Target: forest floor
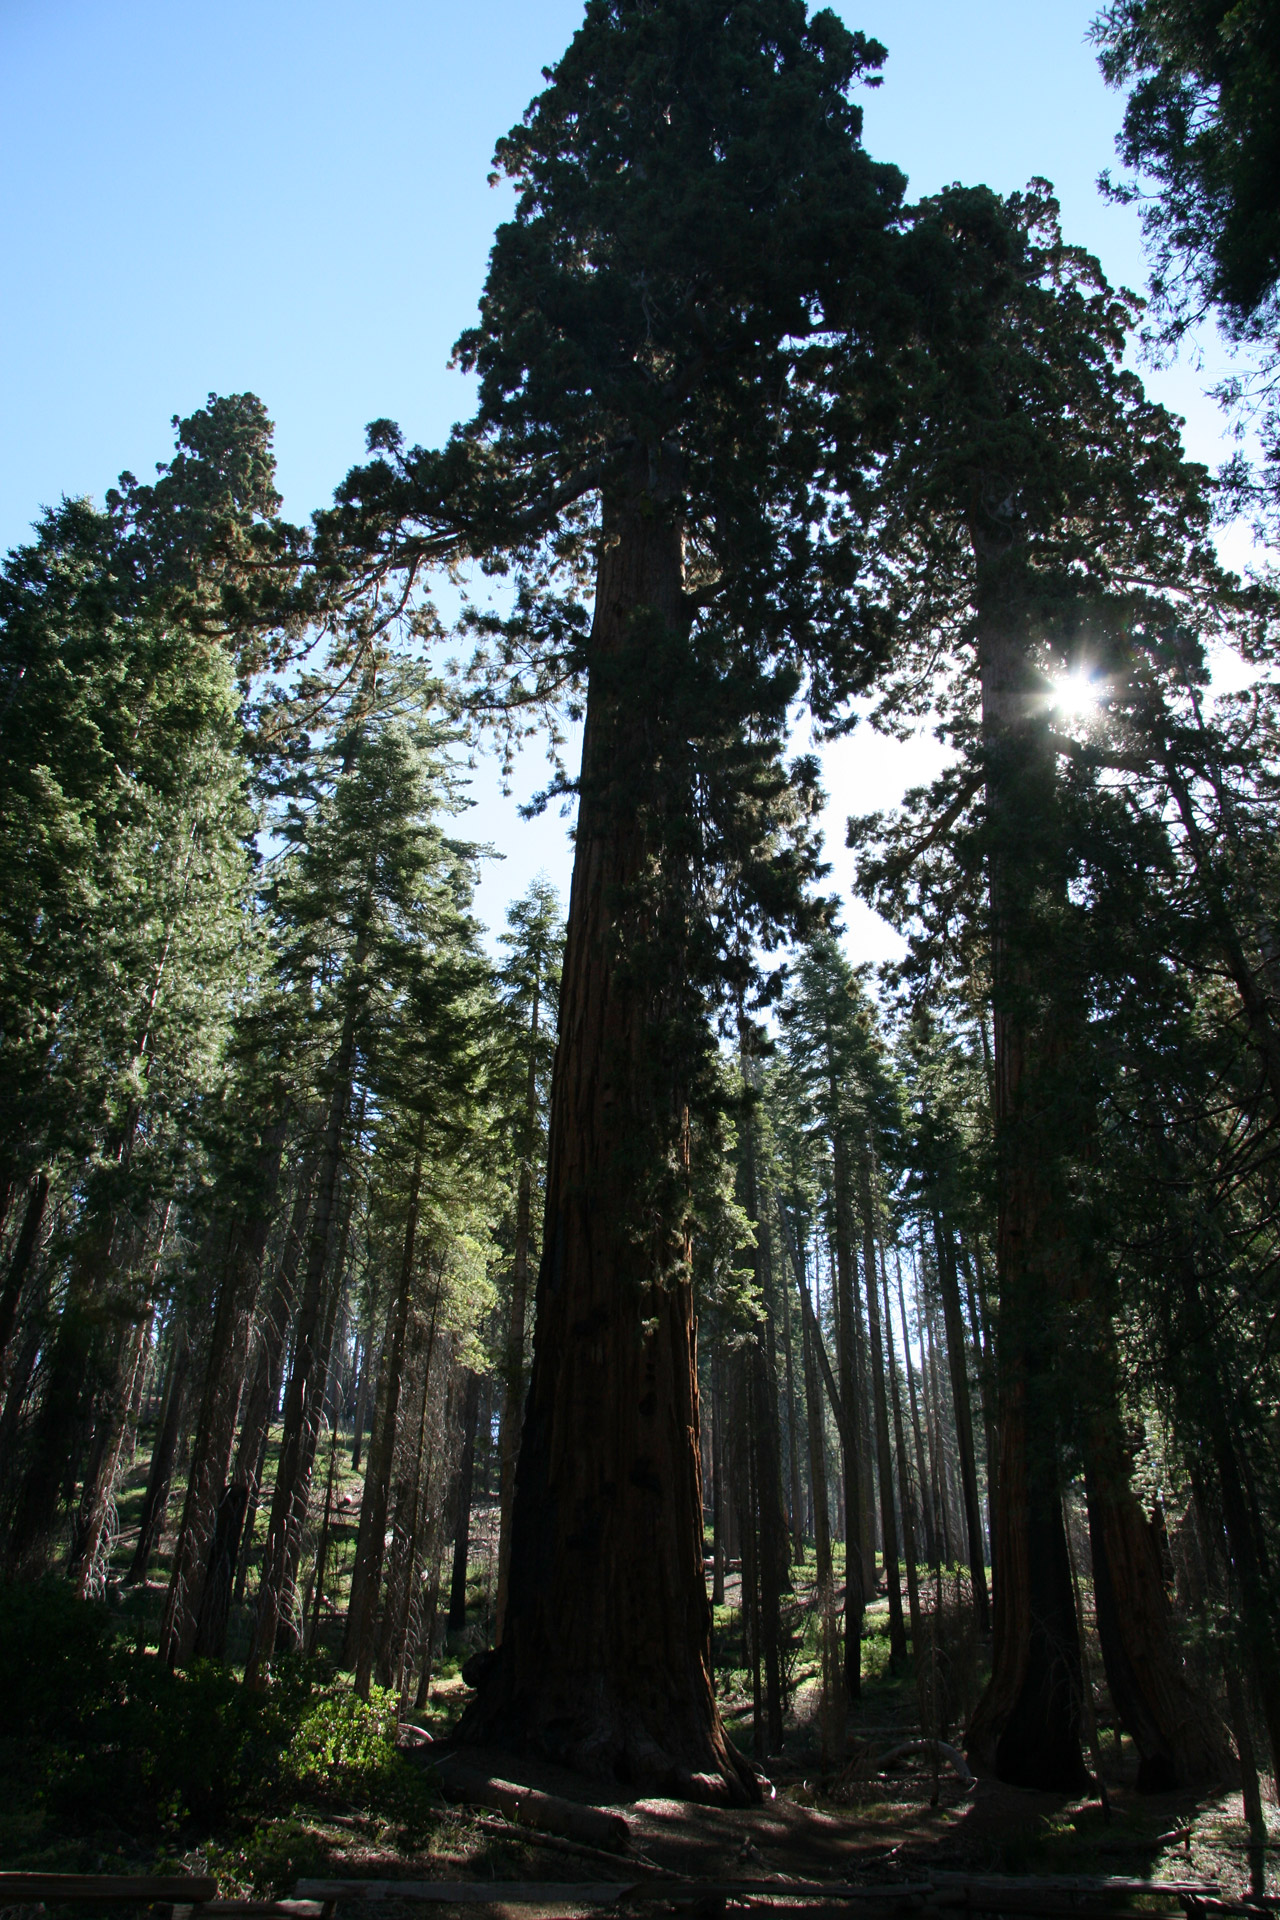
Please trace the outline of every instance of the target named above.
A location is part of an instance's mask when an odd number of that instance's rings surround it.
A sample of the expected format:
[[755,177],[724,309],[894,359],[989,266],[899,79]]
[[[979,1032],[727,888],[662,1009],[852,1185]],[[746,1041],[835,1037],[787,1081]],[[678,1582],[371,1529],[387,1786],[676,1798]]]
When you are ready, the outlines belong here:
[[[332,1481],[330,1561],[312,1659],[285,1661],[265,1706],[247,1702],[235,1669],[253,1592],[236,1612],[228,1666],[185,1678],[159,1675],[153,1653],[168,1571],[160,1555],[145,1586],[123,1587],[141,1485],[125,1489],[106,1603],[90,1609],[70,1600],[63,1582],[0,1620],[0,1692],[29,1694],[22,1738],[0,1737],[0,1867],[53,1871],[213,1870],[224,1894],[287,1894],[300,1877],[493,1881],[492,1910],[503,1909],[501,1882],[642,1883],[629,1898],[662,1907],[680,1875],[709,1889],[698,1916],[719,1911],[723,1882],[770,1883],[750,1904],[786,1907],[788,1880],[892,1889],[943,1872],[1120,1875],[1145,1881],[1202,1879],[1236,1895],[1248,1886],[1246,1832],[1239,1794],[1139,1796],[1131,1745],[1103,1728],[1100,1755],[1109,1803],[1017,1790],[986,1779],[967,1784],[944,1764],[937,1777],[922,1756],[883,1757],[919,1732],[921,1703],[913,1678],[889,1673],[887,1602],[871,1607],[864,1627],[862,1696],[841,1731],[824,1711],[820,1620],[809,1567],[799,1568],[789,1634],[784,1750],[759,1762],[769,1782],[761,1807],[734,1811],[624,1793],[537,1762],[468,1750],[466,1767],[624,1815],[632,1837],[627,1853],[613,1856],[511,1825],[499,1814],[447,1803],[433,1762],[470,1696],[459,1671],[469,1653],[489,1643],[497,1508],[482,1483],[473,1522],[467,1627],[438,1658],[426,1710],[404,1716],[432,1737],[429,1744],[400,1724],[390,1693],[363,1707],[339,1669],[338,1646],[358,1508],[358,1479],[339,1462]],[[730,1735],[750,1754],[753,1720],[733,1571],[715,1616],[716,1691]],[[956,1725],[983,1681],[980,1643],[962,1635],[954,1648]],[[422,1920],[420,1904],[341,1902],[338,1920]],[[570,1894],[546,1903],[546,1912],[587,1912]],[[1280,1861],[1280,1813],[1268,1807],[1273,1848]],[[813,1920],[829,1909],[811,1901],[803,1910]],[[508,1909],[531,1920],[538,1908]]]

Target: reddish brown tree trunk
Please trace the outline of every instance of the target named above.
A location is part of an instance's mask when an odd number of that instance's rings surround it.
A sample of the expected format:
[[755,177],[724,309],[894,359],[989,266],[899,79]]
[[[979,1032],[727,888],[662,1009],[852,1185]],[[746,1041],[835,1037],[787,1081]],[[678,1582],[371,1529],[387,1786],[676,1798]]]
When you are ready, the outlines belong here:
[[757,1698],[755,1721],[757,1755],[780,1751],[783,1737],[781,1654],[781,1594],[789,1583],[786,1519],[782,1490],[776,1379],[771,1357],[773,1284],[769,1233],[758,1191],[755,1128],[749,1114],[743,1128],[742,1182],[744,1208],[756,1231],[750,1254],[764,1314],[743,1350],[744,1408],[749,1445],[750,1512],[755,1563],[754,1589],[759,1598],[754,1615],[756,1666],[763,1666],[763,1715]]
[[983,536],[974,535],[980,555],[978,645],[987,776],[989,918],[993,981],[994,1077],[993,1105],[997,1155],[997,1238],[999,1411],[993,1671],[966,1735],[973,1754],[1015,1785],[1075,1791],[1088,1782],[1081,1749],[1082,1678],[1073,1591],[1061,1502],[1058,1421],[1058,1332],[1065,1293],[1063,1224],[1055,1212],[1050,1181],[1063,1118],[1052,1115],[1050,1061],[1031,935],[1037,894],[1053,884],[1054,770],[1027,639],[1027,614],[1009,584],[1009,541],[993,540],[989,565],[981,559]]
[[[1015,1784],[1072,1788],[1083,1782],[1080,1655],[1061,1503],[1058,1424],[1064,1395],[1074,1401],[1085,1458],[1100,1633],[1112,1696],[1142,1755],[1145,1783],[1199,1785],[1221,1774],[1226,1742],[1184,1675],[1164,1598],[1159,1563],[1132,1488],[1123,1439],[1110,1307],[1075,1235],[1059,1171],[1065,1133],[1086,1141],[1093,1125],[1071,1069],[1072,1046],[1082,1044],[1074,989],[1057,983],[1037,930],[1040,905],[1066,899],[1053,752],[1045,728],[1028,613],[1019,598],[1017,545],[988,551],[975,535],[979,561],[979,647],[987,776],[997,1162],[1000,1422],[993,1675],[970,1729],[970,1745]],[[1076,1329],[1071,1347],[1063,1347],[1069,1307]]]
[[1130,1464],[1118,1433],[1094,1433],[1086,1442],[1086,1486],[1097,1620],[1108,1686],[1120,1720],[1133,1737],[1139,1753],[1138,1789],[1153,1792],[1202,1788],[1225,1780],[1232,1769],[1227,1733],[1210,1706],[1191,1687],[1178,1654],[1156,1538],[1130,1483]]
[[687,632],[681,534],[656,491],[637,478],[634,494],[606,503],[595,609],[575,855],[550,1122],[545,1225],[537,1294],[535,1351],[516,1479],[507,1610],[499,1655],[460,1729],[462,1739],[537,1749],[578,1769],[669,1792],[741,1801],[757,1796],[753,1772],[729,1744],[712,1696],[709,1609],[703,1575],[698,1397],[688,1237],[678,1192],[687,1182],[687,1137],[680,1071],[666,1022],[679,1007],[679,958],[660,979],[644,943],[661,932],[636,901],[660,849],[662,820],[685,796],[663,794],[662,689],[653,680],[642,700],[628,671]]

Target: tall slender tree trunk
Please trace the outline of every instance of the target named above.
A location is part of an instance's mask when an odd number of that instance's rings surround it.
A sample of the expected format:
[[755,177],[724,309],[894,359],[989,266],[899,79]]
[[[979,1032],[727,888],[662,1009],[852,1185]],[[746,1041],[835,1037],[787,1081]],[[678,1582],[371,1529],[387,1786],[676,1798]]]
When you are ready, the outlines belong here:
[[919,1567],[914,1515],[915,1510],[899,1383],[887,1271],[883,1271],[883,1306],[889,1393],[899,1480],[905,1566],[908,1594],[912,1657],[922,1709],[922,1726],[928,1728],[929,1716],[924,1710],[926,1697],[922,1688],[924,1651],[919,1586]]
[[353,1181],[347,1180],[337,1206],[338,1225],[325,1282],[323,1312],[316,1349],[316,1365],[303,1401],[302,1438],[298,1454],[296,1489],[286,1541],[283,1578],[278,1613],[277,1646],[289,1651],[298,1651],[302,1622],[297,1593],[317,1450],[326,1407],[331,1404],[333,1389],[333,1362],[335,1335],[344,1303],[347,1250],[355,1198]]
[[[935,1452],[925,1371],[921,1369],[917,1389],[917,1371],[912,1362],[900,1260],[896,1264],[898,1302],[902,1339],[903,1366],[907,1379],[909,1407],[920,1497],[919,1506],[925,1534],[925,1556],[933,1571],[939,1566],[940,1533],[937,1516],[938,1461]],[[886,1259],[882,1249],[881,1266],[885,1292],[885,1314],[891,1355],[894,1348],[892,1329],[892,1308]],[[922,1429],[920,1401],[924,1397],[924,1425]],[[925,1436],[928,1432],[927,1462]],[[925,1336],[921,1330],[922,1350]]]
[[816,1346],[819,1333],[815,1326],[816,1314],[808,1294],[803,1252],[797,1256],[797,1284],[800,1289],[803,1307],[802,1357],[807,1415],[807,1434],[815,1545],[815,1573],[817,1583],[820,1587],[831,1580],[833,1566],[823,1423],[823,1403]]
[[[750,1444],[750,1507],[755,1535],[756,1649],[763,1672],[763,1718],[757,1702],[757,1756],[780,1750],[783,1734],[781,1666],[781,1594],[790,1585],[785,1506],[783,1501],[776,1376],[771,1360],[773,1341],[773,1275],[767,1209],[762,1205],[758,1181],[754,1114],[747,1112],[742,1131],[741,1189],[744,1209],[755,1230],[750,1259],[764,1313],[743,1349],[745,1373],[744,1407]],[[743,1058],[745,1080],[750,1062]]]
[[73,1253],[67,1288],[47,1364],[47,1376],[30,1440],[28,1464],[16,1499],[8,1546],[8,1560],[14,1570],[27,1570],[45,1563],[73,1455],[87,1381],[91,1380],[98,1334],[95,1306],[108,1266],[115,1229],[115,1213],[96,1210],[83,1228]]
[[454,1546],[447,1625],[450,1633],[462,1631],[466,1624],[468,1559],[478,1416],[480,1403],[480,1375],[473,1370],[468,1370],[462,1417],[462,1441],[459,1459],[454,1520]]
[[0,1294],[0,1401],[4,1395],[9,1375],[10,1351],[23,1292],[37,1252],[49,1191],[49,1178],[46,1171],[40,1170],[31,1183],[21,1224]]
[[186,1666],[192,1658],[234,1441],[256,1301],[283,1145],[284,1125],[282,1120],[268,1137],[260,1164],[257,1205],[248,1220],[235,1222],[228,1231],[210,1339],[209,1355],[194,1438],[183,1516],[175,1551],[159,1647],[161,1661],[168,1666]]
[[954,1246],[950,1230],[936,1211],[932,1220],[942,1301],[949,1373],[951,1384],[974,1609],[979,1631],[989,1631],[990,1614],[968,1374],[967,1350]]
[[141,1384],[152,1317],[151,1313],[123,1334],[114,1380],[96,1415],[95,1430],[67,1569],[80,1597],[102,1597],[115,1514],[115,1494],[128,1427]]
[[[684,960],[646,958],[665,948],[661,919],[639,899],[671,810],[684,811],[686,795],[664,792],[664,685],[649,665],[688,634],[681,530],[666,505],[665,455],[655,449],[651,481],[647,454],[630,491],[606,498],[592,634],[582,772],[550,1121],[545,1224],[538,1284],[534,1359],[516,1479],[507,1607],[499,1656],[459,1728],[461,1739],[535,1747],[564,1763],[659,1790],[740,1801],[758,1797],[754,1774],[729,1743],[712,1696],[709,1610],[703,1574],[698,1398],[689,1241],[683,1210],[688,1148],[683,1052],[668,1023],[685,1008]],[[651,674],[644,697],[636,697],[640,673]]]
[[799,1460],[798,1422],[796,1416],[796,1387],[794,1373],[794,1348],[790,1304],[790,1289],[785,1283],[781,1289],[782,1303],[782,1331],[785,1369],[788,1478],[790,1502],[791,1544],[795,1561],[803,1565],[803,1498]]
[[870,1355],[877,1452],[883,1558],[888,1594],[890,1629],[890,1670],[898,1672],[906,1659],[906,1638],[902,1607],[888,1405],[886,1395],[886,1358],[882,1335],[876,1256],[870,1156],[869,1150],[861,1169],[861,1205],[863,1232],[863,1263],[871,1350]]
[[149,1466],[135,1549],[125,1580],[127,1585],[145,1581],[150,1559],[159,1545],[166,1519],[173,1469],[187,1401],[187,1387],[192,1365],[192,1347],[184,1311],[179,1309],[174,1323],[167,1374]]
[[973,1344],[974,1362],[980,1388],[986,1468],[986,1529],[987,1563],[994,1579],[994,1555],[996,1491],[998,1464],[995,1369],[990,1330],[985,1304],[986,1292],[982,1269],[980,1244],[975,1238],[972,1262],[965,1260],[965,1274],[970,1336]]
[[537,1118],[537,1047],[540,1018],[540,978],[535,976],[531,1003],[522,1154],[518,1182],[514,1249],[504,1371],[501,1421],[500,1518],[495,1643],[501,1644],[509,1578],[511,1513],[514,1497],[519,1425],[524,1395],[525,1349],[531,1210]]
[[725,1525],[727,1510],[724,1494],[726,1448],[724,1431],[725,1419],[725,1397],[722,1381],[722,1366],[720,1352],[713,1345],[710,1368],[710,1387],[711,1403],[709,1419],[710,1437],[712,1508],[712,1606],[716,1607],[725,1605]]
[[357,1356],[358,1366],[353,1411],[350,1456],[351,1472],[358,1471],[361,1464],[368,1412],[369,1384],[372,1356],[372,1328],[374,1317],[371,1305],[369,1313],[369,1325],[360,1337]]
[[398,1286],[392,1300],[382,1364],[382,1373],[362,1499],[344,1640],[344,1658],[356,1673],[356,1691],[366,1698],[372,1677],[374,1632],[383,1561],[389,1497],[404,1368],[405,1345],[415,1268],[415,1246],[420,1204],[424,1127],[420,1124],[410,1185]]
[[243,1599],[251,1559],[270,1427],[279,1403],[291,1326],[296,1310],[297,1275],[306,1245],[306,1231],[313,1195],[316,1155],[312,1149],[304,1154],[296,1182],[289,1217],[273,1280],[256,1322],[255,1339],[231,1475],[232,1484],[245,1488],[245,1508],[234,1585],[235,1604]]
[[295,1544],[300,1541],[310,1487],[306,1461],[314,1435],[307,1432],[308,1418],[327,1377],[325,1281],[333,1239],[334,1203],[352,1094],[358,1001],[367,944],[362,930],[353,949],[342,1032],[334,1062],[326,1122],[321,1139],[314,1204],[302,1291],[296,1320],[293,1362],[283,1410],[282,1442],[263,1563],[254,1632],[244,1680],[251,1686],[265,1686],[276,1645]]
[[[419,1564],[418,1516],[420,1512],[425,1445],[442,1289],[437,1282],[425,1338],[417,1328],[410,1371],[414,1385],[407,1404],[402,1401],[400,1442],[397,1448],[386,1582],[375,1638],[376,1669],[380,1683],[400,1691]],[[447,1369],[452,1367],[453,1342],[447,1335],[440,1344]],[[447,1432],[452,1395],[447,1395],[445,1423]]]
[[833,1140],[835,1288],[839,1310],[837,1318],[839,1387],[845,1413],[841,1428],[845,1493],[845,1602],[844,1617],[845,1681],[849,1702],[856,1702],[860,1695],[861,1645],[867,1597],[863,1559],[864,1518],[862,1509],[863,1468],[858,1441],[860,1426],[858,1416],[856,1331],[858,1315],[856,1295],[851,1198],[846,1144],[839,1138]]
[[733,1427],[738,1525],[741,1547],[740,1570],[740,1616],[744,1663],[751,1679],[753,1745],[757,1758],[764,1759],[765,1737],[760,1613],[758,1505],[755,1481],[749,1355],[739,1350],[734,1368]]
[[953,1436],[955,1428],[954,1409],[949,1423],[947,1419],[947,1401],[939,1358],[940,1341],[937,1318],[926,1302],[924,1316],[928,1339],[928,1369],[932,1401],[938,1477],[938,1513],[945,1563],[951,1565],[959,1558],[956,1516],[959,1509],[954,1463],[955,1449]]

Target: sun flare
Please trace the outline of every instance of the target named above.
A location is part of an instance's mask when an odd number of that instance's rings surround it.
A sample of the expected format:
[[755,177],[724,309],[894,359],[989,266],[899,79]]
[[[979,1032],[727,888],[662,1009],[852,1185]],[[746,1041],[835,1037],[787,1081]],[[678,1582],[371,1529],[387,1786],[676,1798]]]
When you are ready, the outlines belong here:
[[1103,692],[1101,683],[1083,671],[1076,670],[1056,677],[1052,683],[1051,704],[1056,711],[1065,716],[1078,718],[1092,714],[1097,708]]

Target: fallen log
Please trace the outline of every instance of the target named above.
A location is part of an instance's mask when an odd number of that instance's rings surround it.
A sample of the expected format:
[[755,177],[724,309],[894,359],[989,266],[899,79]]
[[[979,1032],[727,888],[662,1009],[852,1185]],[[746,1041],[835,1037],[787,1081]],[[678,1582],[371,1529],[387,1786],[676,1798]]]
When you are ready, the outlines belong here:
[[963,1754],[953,1746],[945,1742],[928,1738],[913,1738],[895,1746],[868,1763],[873,1771],[881,1770],[896,1760],[910,1753],[925,1752],[947,1762],[963,1782],[970,1784],[975,1783],[975,1777]]
[[54,1873],[0,1872],[0,1906],[42,1903],[119,1902],[137,1905],[156,1903],[202,1905],[213,1900],[218,1888],[212,1876],[176,1875],[154,1876]]
[[[263,1899],[230,1897],[212,1899],[180,1910],[192,1914],[192,1920],[328,1920],[333,1903],[319,1900],[297,1899]],[[180,1909],[175,1908],[175,1920]]]
[[631,1828],[621,1816],[511,1782],[474,1773],[449,1760],[425,1759],[421,1763],[435,1768],[446,1797],[469,1805],[489,1808],[501,1812],[515,1824],[538,1829],[614,1853],[625,1852],[631,1844]]
[[940,1891],[970,1892],[976,1905],[978,1895],[1040,1890],[1067,1893],[1133,1897],[1140,1895],[1163,1895],[1175,1898],[1217,1896],[1220,1891],[1218,1884],[1197,1880],[1149,1880],[1128,1876],[1049,1874],[1024,1875],[979,1875],[935,1868],[931,1874],[932,1883]]
[[391,1898],[437,1904],[494,1905],[509,1904],[532,1905],[574,1904],[596,1906],[613,1905],[635,1890],[636,1882],[602,1883],[508,1882],[496,1881],[325,1880],[298,1880],[297,1893],[329,1902],[347,1900],[375,1902]]

